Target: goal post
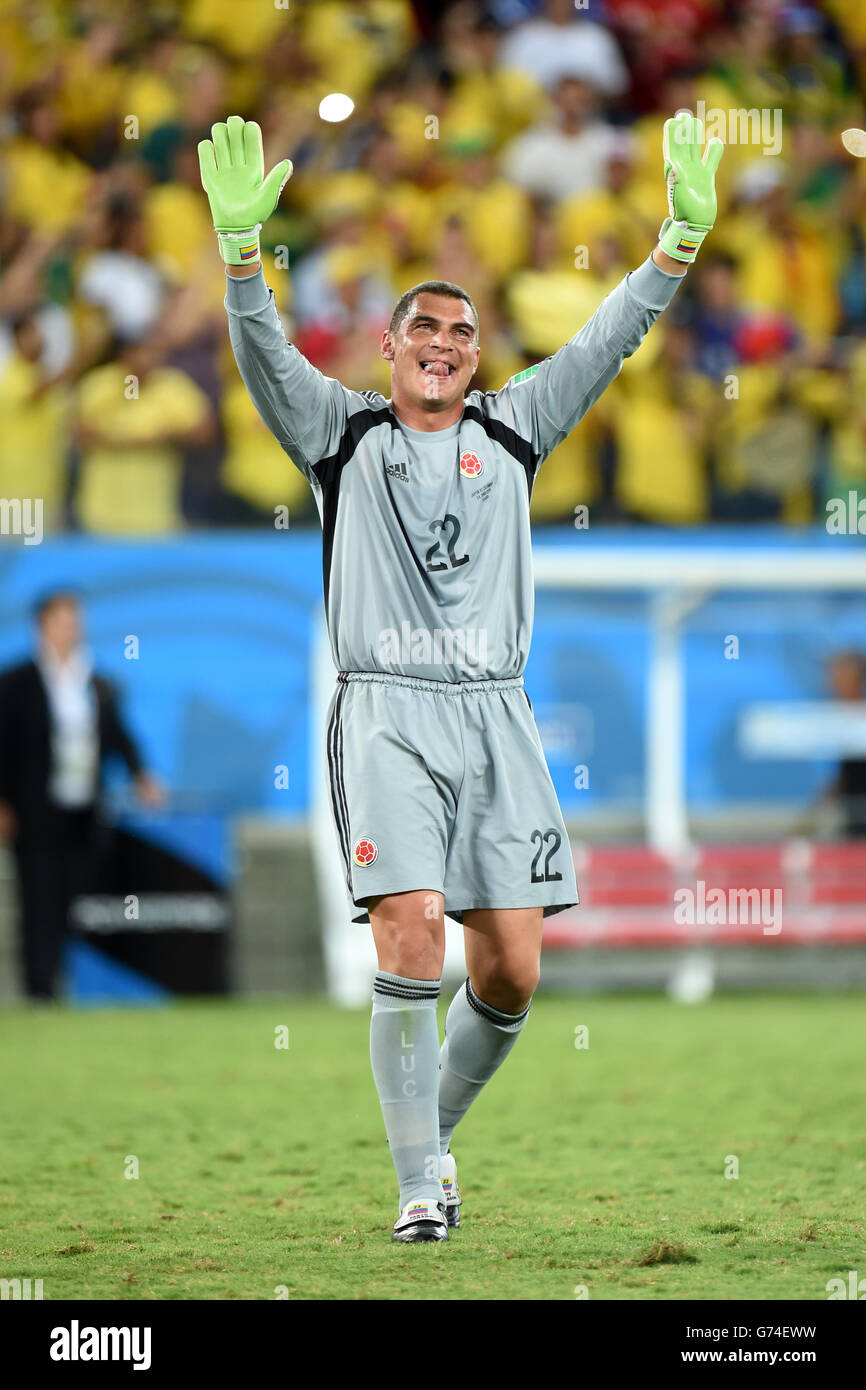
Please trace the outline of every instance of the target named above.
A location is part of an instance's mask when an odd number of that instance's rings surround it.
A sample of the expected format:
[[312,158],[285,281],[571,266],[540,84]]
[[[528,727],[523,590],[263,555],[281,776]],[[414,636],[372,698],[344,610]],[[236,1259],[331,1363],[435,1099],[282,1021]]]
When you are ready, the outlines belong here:
[[[866,552],[850,546],[835,552],[819,546],[794,551],[681,544],[667,547],[662,539],[654,543],[614,543],[601,547],[534,545],[533,553],[535,589],[595,593],[631,591],[644,596],[649,634],[646,710],[643,729],[645,760],[644,812],[648,845],[666,854],[681,854],[688,846],[685,745],[687,715],[683,647],[685,623],[707,597],[722,591],[785,592],[824,590],[866,593]],[[344,1006],[359,1007],[368,1002],[376,960],[370,927],[350,921],[343,866],[331,815],[325,717],[336,679],[324,619],[318,616],[312,645],[310,770],[312,839],[321,911],[327,986],[331,999]],[[461,928],[446,916],[445,975],[457,977],[465,970]]]
[[832,553],[823,548],[788,552],[772,549],[732,549],[716,546],[677,546],[666,549],[660,543],[615,545],[605,548],[536,546],[533,551],[535,590],[610,591],[644,592],[648,601],[649,650],[646,712],[644,728],[646,777],[644,796],[646,832],[649,845],[663,853],[679,854],[689,846],[684,744],[687,718],[683,652],[684,623],[708,595],[727,590],[785,592],[832,590],[866,592],[866,552],[854,548]]

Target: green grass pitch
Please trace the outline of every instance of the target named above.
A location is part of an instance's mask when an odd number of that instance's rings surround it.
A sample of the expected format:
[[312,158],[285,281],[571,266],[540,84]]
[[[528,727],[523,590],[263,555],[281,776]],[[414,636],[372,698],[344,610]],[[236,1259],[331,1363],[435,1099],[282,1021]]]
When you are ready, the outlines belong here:
[[[456,1132],[454,1146],[465,1203],[463,1227],[441,1246],[396,1246],[388,1239],[396,1213],[396,1186],[368,1061],[368,1012],[342,1012],[316,1001],[192,1003],[151,1010],[14,1009],[1,1014],[3,1159],[0,1168],[0,1277],[42,1278],[45,1299],[574,1299],[582,1286],[590,1300],[827,1299],[827,1280],[866,1270],[866,1138],[861,1086],[866,1028],[862,996],[727,996],[688,1008],[656,998],[538,996],[515,1051]],[[274,1047],[278,1027],[289,1029],[289,1048]],[[580,1027],[588,1029],[588,1048],[574,1047]]]

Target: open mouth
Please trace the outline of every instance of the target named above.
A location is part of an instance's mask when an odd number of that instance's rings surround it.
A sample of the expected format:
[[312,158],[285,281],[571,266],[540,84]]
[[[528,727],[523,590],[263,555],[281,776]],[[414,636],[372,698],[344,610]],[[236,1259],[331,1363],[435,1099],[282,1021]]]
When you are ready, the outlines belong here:
[[431,360],[424,360],[419,363],[420,368],[425,375],[439,378],[446,379],[455,371],[455,367],[440,359],[435,359]]

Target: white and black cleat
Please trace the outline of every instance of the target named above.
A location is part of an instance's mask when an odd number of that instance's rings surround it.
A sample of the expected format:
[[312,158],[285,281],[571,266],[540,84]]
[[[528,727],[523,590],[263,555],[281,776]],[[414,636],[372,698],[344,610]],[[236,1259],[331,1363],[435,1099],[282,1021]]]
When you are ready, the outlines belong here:
[[456,1229],[460,1227],[460,1209],[462,1202],[457,1183],[457,1171],[455,1159],[449,1150],[440,1160],[440,1179],[442,1184],[446,1215],[446,1220],[449,1228]]
[[438,1202],[432,1199],[417,1199],[407,1203],[394,1226],[392,1241],[415,1243],[448,1240],[449,1233],[444,1202]]

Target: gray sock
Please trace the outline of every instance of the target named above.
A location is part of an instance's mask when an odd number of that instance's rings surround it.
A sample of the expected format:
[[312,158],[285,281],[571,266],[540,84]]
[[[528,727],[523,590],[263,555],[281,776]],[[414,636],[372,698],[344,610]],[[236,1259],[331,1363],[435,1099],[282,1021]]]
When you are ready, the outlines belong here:
[[439,1174],[439,1126],[438,1122],[439,1042],[436,1010],[440,987],[440,980],[415,980],[380,971],[375,975],[370,1036],[371,1062],[393,1160],[400,1186],[399,1208],[414,1199],[443,1200]]
[[498,1010],[478,999],[467,979],[450,1005],[446,1018],[445,1040],[440,1051],[439,1110],[440,1153],[444,1155],[448,1149],[454,1129],[483,1087],[487,1083],[510,1052],[527,1019],[529,1004],[520,1014],[512,1015]]

